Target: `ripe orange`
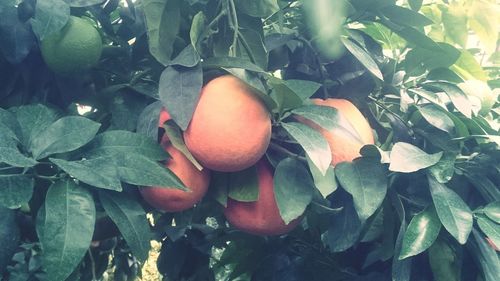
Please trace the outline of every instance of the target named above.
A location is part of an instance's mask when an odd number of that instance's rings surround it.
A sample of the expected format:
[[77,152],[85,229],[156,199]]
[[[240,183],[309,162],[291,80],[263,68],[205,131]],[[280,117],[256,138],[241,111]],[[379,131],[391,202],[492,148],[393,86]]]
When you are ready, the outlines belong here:
[[260,235],[280,235],[288,232],[295,228],[300,222],[301,218],[296,219],[286,225],[280,215],[274,194],[273,173],[272,169],[266,160],[262,159],[256,164],[259,188],[259,197],[257,201],[251,202],[241,202],[228,198],[227,206],[224,210],[224,215],[231,225],[240,230],[250,233]]
[[190,123],[184,135],[186,145],[195,158],[204,166],[212,170],[226,172],[239,171],[254,165],[264,154],[269,144],[271,135],[271,121],[267,109],[257,96],[242,80],[230,75],[224,75],[210,81],[202,90],[200,98]]

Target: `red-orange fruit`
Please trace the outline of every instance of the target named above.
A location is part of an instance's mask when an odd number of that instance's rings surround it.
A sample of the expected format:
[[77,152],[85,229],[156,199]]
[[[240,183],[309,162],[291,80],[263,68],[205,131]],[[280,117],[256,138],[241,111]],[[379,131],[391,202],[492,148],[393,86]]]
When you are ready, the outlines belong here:
[[267,161],[263,159],[256,164],[259,188],[259,196],[257,201],[251,202],[239,202],[228,197],[227,206],[224,210],[224,215],[233,227],[245,232],[258,235],[279,235],[287,233],[294,229],[300,222],[302,216],[292,221],[287,225],[283,220],[280,215],[276,200],[274,195],[273,172]]
[[325,100],[319,99],[311,99],[316,105],[329,106],[337,109],[339,113],[345,117],[356,131],[359,136],[354,135],[342,130],[333,130],[329,131],[321,127],[312,121],[300,117],[296,118],[301,122],[306,124],[320,132],[328,142],[331,150],[332,158],[331,164],[334,165],[341,162],[350,161],[360,156],[359,152],[362,146],[369,144],[374,144],[374,138],[371,127],[360,111],[349,101],[344,99],[334,99],[330,98]]
[[159,118],[158,127],[163,127],[164,123],[171,118],[170,114],[168,113],[164,107],[163,106],[160,112]]
[[199,171],[180,151],[173,147],[169,141],[166,135],[162,138],[161,144],[170,155],[171,159],[167,160],[165,167],[170,169],[184,184],[190,191],[185,191],[174,188],[152,187],[142,187],[140,191],[144,199],[152,206],[158,209],[170,212],[179,212],[190,208],[200,201],[206,193],[209,185],[210,177],[210,172],[206,169]]
[[194,112],[192,119],[187,129],[184,133],[184,138],[186,145],[195,158],[204,166],[212,170],[226,172],[240,171],[254,165],[264,154],[269,144],[271,135],[271,122],[269,113],[265,106],[255,93],[242,80],[230,75],[225,75],[212,80],[202,89],[199,101]]

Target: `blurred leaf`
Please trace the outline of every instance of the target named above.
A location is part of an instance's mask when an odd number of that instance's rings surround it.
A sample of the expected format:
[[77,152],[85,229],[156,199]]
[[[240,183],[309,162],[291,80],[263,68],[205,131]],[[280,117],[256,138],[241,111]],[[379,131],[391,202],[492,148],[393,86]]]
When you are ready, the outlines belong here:
[[367,158],[359,158],[361,159],[356,159],[352,162],[343,162],[336,165],[335,170],[335,174],[343,188],[352,195],[355,208],[361,221],[364,221],[370,217],[381,205],[385,197],[387,190],[387,180],[386,169],[379,163]]
[[49,158],[49,160],[71,176],[85,183],[95,187],[118,191],[122,191],[120,180],[112,158],[108,157],[100,157],[98,158],[88,159],[77,161],[68,161],[61,159]]
[[496,201],[489,204],[484,207],[483,210],[486,216],[487,216],[492,220],[500,224],[500,201]]
[[125,193],[114,193],[101,191],[99,194],[100,201],[106,213],[113,221],[120,231],[135,257],[142,263],[145,262],[149,255],[150,245],[150,241],[152,237],[148,221],[146,217],[146,213],[140,204],[134,199],[130,197]]
[[29,201],[31,199],[34,187],[34,179],[26,175],[18,174],[12,175],[4,174],[0,174],[0,205],[6,207],[10,209],[15,209],[20,208],[23,204],[27,204]]
[[152,55],[161,63],[167,65],[173,52],[174,42],[180,27],[181,19],[181,14],[180,10],[181,0],[143,0],[143,8],[146,22],[148,37],[149,49]]
[[410,6],[412,10],[416,11],[420,10],[421,6],[422,6],[423,0],[410,0],[408,1]]
[[488,1],[482,0],[471,1],[471,6],[468,10],[469,16],[469,25],[471,28],[476,33],[484,47],[487,52],[490,53],[494,52],[496,47],[498,36],[498,6]]
[[[16,212],[0,206],[0,244],[2,245],[2,249],[0,252],[0,272],[6,272],[6,267],[14,260],[13,256],[18,249],[18,245],[20,240],[20,228],[16,219]],[[13,275],[10,271],[10,280],[13,280]]]
[[73,271],[78,265],[84,256],[90,245],[96,218],[96,212],[92,195],[85,189],[77,185],[71,180],[60,180],[51,185],[47,193],[44,205],[45,215],[43,220],[39,220],[36,227],[38,232],[43,251],[43,265],[48,275],[53,280],[65,280]]
[[187,129],[199,99],[203,82],[203,74],[201,66],[199,66],[192,68],[177,68],[169,66],[162,73],[160,78],[159,91],[160,99],[172,118],[179,126],[183,131]]
[[278,5],[277,0],[254,0],[250,1],[242,0],[234,0],[236,8],[244,13],[254,17],[258,17],[265,18],[271,15],[279,10],[279,6]]
[[488,244],[484,238],[476,229],[472,229],[472,233],[474,238],[474,243],[469,244],[472,253],[475,257],[477,259],[478,265],[482,270],[482,275],[485,281],[496,281],[500,275],[500,261],[497,252]]
[[460,196],[453,191],[437,181],[432,176],[428,176],[429,186],[432,198],[438,215],[441,222],[448,232],[462,245],[466,243],[472,228],[473,219],[472,214],[468,206],[460,197]]
[[452,39],[455,43],[459,44],[463,48],[467,47],[466,46],[468,35],[468,29],[467,24],[468,20],[466,11],[466,7],[460,2],[451,2],[448,6],[443,6],[447,8],[442,9],[442,21],[444,28],[446,32],[446,36]]
[[391,162],[389,168],[390,171],[398,172],[407,173],[415,172],[421,169],[426,168],[435,164],[438,162],[443,154],[443,152],[439,152],[434,154],[428,154],[423,151],[419,148],[411,144],[402,142],[397,142],[393,147],[390,156]]
[[390,23],[383,23],[401,37],[407,41],[417,46],[430,50],[439,49],[439,45],[433,40],[418,30],[414,28],[406,26],[400,26],[393,23],[389,24]]
[[[87,151],[83,154],[88,157],[92,157],[111,156],[119,154],[128,154],[133,153],[142,155],[143,157],[147,157],[153,160],[164,160],[168,158],[168,155],[162,147],[154,140],[143,135],[127,131],[115,130],[109,130],[98,135],[88,144]],[[158,120],[154,125],[158,126]]]
[[312,199],[314,185],[308,171],[304,165],[298,160],[290,158],[286,158],[279,163],[276,168],[273,181],[274,185],[275,198],[283,221],[287,224],[302,215]]
[[476,61],[475,57],[467,50],[461,50],[460,56],[451,69],[458,74],[461,78],[465,80],[476,79],[483,81],[487,81],[488,77],[487,73],[483,69],[480,64]]
[[92,140],[99,129],[100,124],[86,118],[77,116],[67,116],[58,120],[49,126],[35,137],[30,148],[35,159],[41,159],[53,154],[72,151],[86,144]]
[[341,40],[343,44],[350,53],[369,71],[376,77],[381,80],[383,80],[383,76],[378,66],[374,60],[372,58],[369,53],[352,41],[348,38],[345,38],[341,37]]
[[62,0],[37,0],[36,5],[35,17],[31,20],[31,24],[34,32],[42,42],[46,37],[59,31],[65,26],[68,21],[70,17],[70,8],[68,4]]
[[461,261],[454,249],[448,243],[441,239],[438,239],[429,249],[429,260],[433,275],[435,281],[461,281],[460,275]]
[[434,207],[429,207],[413,217],[404,236],[401,252],[398,259],[404,259],[421,253],[429,248],[434,242],[438,236],[441,228],[441,223],[435,211]]
[[327,169],[324,175],[316,166],[309,157],[305,157],[307,158],[308,166],[313,178],[316,187],[325,198],[332,193],[338,188],[338,184],[336,180],[333,166],[330,165]]
[[421,113],[425,120],[435,127],[441,130],[450,134],[453,132],[454,127],[454,123],[443,110],[443,109],[435,105],[430,105],[422,106],[418,107],[419,112]]
[[496,223],[488,218],[482,215],[477,215],[476,218],[477,218],[477,222],[479,227],[488,238],[490,238],[495,245],[500,246],[500,224]]
[[84,7],[100,4],[106,1],[104,0],[63,0],[67,3],[72,7]]
[[456,109],[466,116],[466,117],[471,118],[472,109],[471,104],[466,95],[457,85],[451,83],[445,82],[434,82],[432,81],[424,84],[426,85],[424,86],[434,89],[440,90],[445,92],[450,98],[452,102]]
[[409,9],[404,8],[400,6],[394,5],[389,5],[384,7],[380,10],[382,14],[388,18],[392,21],[403,25],[418,26],[424,26],[434,23],[430,19],[419,13]]
[[282,127],[289,133],[291,137],[299,143],[313,163],[318,168],[322,175],[325,175],[327,170],[331,164],[332,158],[332,154],[328,143],[321,133],[310,127],[304,124],[296,122],[291,122],[289,123],[282,123]]
[[448,44],[444,43],[438,43],[439,49],[432,49],[415,48],[411,50],[406,54],[405,59],[405,64],[406,68],[405,71],[409,72],[413,71],[414,68],[422,66],[428,69],[432,70],[438,68],[446,68],[454,64],[460,56],[460,51],[454,47]]

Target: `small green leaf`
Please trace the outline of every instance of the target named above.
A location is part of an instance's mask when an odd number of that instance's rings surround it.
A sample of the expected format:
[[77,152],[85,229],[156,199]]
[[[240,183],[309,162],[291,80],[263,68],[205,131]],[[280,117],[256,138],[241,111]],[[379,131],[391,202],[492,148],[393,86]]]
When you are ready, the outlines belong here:
[[381,205],[385,197],[387,190],[387,181],[386,170],[383,165],[378,162],[368,158],[359,158],[361,159],[356,159],[352,162],[343,162],[336,165],[335,170],[335,174],[343,188],[353,196],[354,206],[361,221],[364,221],[370,217]]
[[393,147],[390,156],[391,162],[389,168],[390,171],[406,173],[409,173],[417,171],[421,169],[426,168],[435,164],[439,161],[443,154],[443,152],[432,154],[428,154],[423,151],[417,147],[408,143],[398,142]]
[[283,128],[290,134],[290,136],[298,142],[311,160],[320,171],[322,175],[325,175],[327,170],[331,163],[332,157],[330,147],[328,143],[321,133],[304,124],[296,122],[292,122],[288,123],[282,123]]
[[274,185],[275,198],[282,218],[286,225],[303,214],[306,208],[312,200],[314,185],[306,167],[298,160],[290,158],[286,158],[279,163],[276,168],[273,181]]
[[43,209],[45,214],[44,218],[37,221],[37,230],[42,247],[43,253],[42,260],[44,268],[51,280],[65,280],[74,270],[78,265],[84,256],[90,245],[94,230],[94,226],[96,218],[96,211],[92,195],[85,189],[77,185],[71,180],[60,180],[51,185],[47,193]]
[[308,166],[313,178],[316,187],[325,198],[332,193],[338,188],[338,184],[336,180],[333,166],[330,165],[324,174],[317,168],[309,157],[305,157],[307,158]]
[[116,225],[125,239],[133,254],[142,263],[148,258],[150,247],[150,240],[152,239],[152,235],[148,221],[146,217],[146,213],[137,200],[133,199],[125,193],[120,193],[102,192],[102,191],[98,194],[103,207],[106,212]]
[[179,126],[183,131],[187,129],[199,100],[202,86],[203,84],[203,74],[201,66],[199,66],[192,68],[177,68],[170,66],[165,69],[160,76],[159,89],[159,93],[160,99],[172,118]]
[[238,201],[245,202],[250,202],[258,200],[259,196],[259,186],[257,172],[255,165],[242,171],[230,173],[227,173],[228,197]]
[[496,201],[498,202],[493,202],[487,205],[483,208],[484,213],[492,220],[500,224],[500,201]]
[[265,18],[271,15],[279,10],[279,6],[278,5],[277,0],[254,0],[250,1],[244,0],[236,0],[235,3],[237,9],[248,15],[255,17]]
[[201,171],[201,170],[205,168],[197,161],[188,149],[185,144],[182,136],[182,132],[178,126],[174,123],[170,121],[167,121],[164,125],[165,133],[168,137],[168,138],[172,145],[184,155],[197,169]]
[[472,213],[467,204],[462,200],[460,196],[453,191],[437,181],[434,177],[428,176],[429,187],[434,204],[438,215],[441,222],[447,231],[461,244],[465,244],[472,229],[473,218],[472,217]]
[[438,236],[441,228],[441,223],[435,211],[434,207],[429,207],[413,217],[406,231],[403,239],[403,243],[399,259],[404,259],[421,253],[429,248],[434,242]]
[[190,33],[190,37],[191,43],[197,51],[198,49],[199,51],[199,46],[203,38],[199,38],[202,36],[205,29],[207,20],[205,15],[202,10],[194,16],[191,24]]
[[365,67],[376,77],[381,80],[383,80],[383,76],[378,66],[369,53],[352,41],[348,38],[342,38],[341,36],[341,40],[343,44],[350,53]]
[[[96,136],[88,145],[87,151],[83,154],[88,158],[106,156],[112,156],[118,154],[124,154],[135,153],[154,160],[164,160],[168,158],[168,155],[162,147],[154,140],[143,135],[127,131],[117,130],[110,130],[112,131],[107,131]],[[157,119],[154,126],[158,126],[158,120]]]
[[86,118],[77,116],[68,116],[60,119],[55,122],[33,139],[31,150],[35,159],[41,159],[53,154],[67,152],[74,150],[90,142],[97,132],[100,126],[100,124]]
[[85,183],[95,187],[113,190],[117,191],[121,191],[122,189],[117,170],[114,165],[113,159],[109,157],[101,157],[92,159],[77,161],[68,161],[61,159],[50,158],[48,159],[64,171],[73,177]]
[[444,112],[442,108],[432,104],[424,106],[417,107],[420,113],[421,113],[425,120],[435,127],[443,131],[451,134],[454,128],[454,123],[452,119]]
[[15,175],[0,175],[0,204],[8,208],[12,209],[16,209],[20,207],[24,204],[28,203],[32,196],[34,185],[34,179],[26,175],[15,174]]
[[480,228],[486,236],[488,236],[497,247],[500,247],[500,224],[496,223],[488,218],[488,217],[480,215],[477,215],[477,222]]

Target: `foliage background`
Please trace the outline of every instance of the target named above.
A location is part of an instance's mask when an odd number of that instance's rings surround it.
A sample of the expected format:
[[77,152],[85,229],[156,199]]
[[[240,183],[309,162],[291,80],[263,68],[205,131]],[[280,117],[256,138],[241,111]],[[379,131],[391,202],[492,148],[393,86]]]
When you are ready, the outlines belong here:
[[[344,1],[208,0],[109,0],[5,0],[0,2],[0,224],[0,269],[5,280],[96,280],[112,265],[116,281],[134,278],[148,255],[151,238],[163,242],[157,267],[167,280],[496,280],[500,273],[498,254],[493,245],[500,246],[499,136],[498,77],[498,4],[488,0],[433,1],[355,0]],[[158,111],[165,105],[175,120],[164,128],[173,137],[188,126],[202,84],[221,73],[231,73],[245,81],[257,91],[273,114],[273,141],[266,156],[276,168],[275,187],[281,215],[287,222],[305,212],[306,218],[300,227],[284,237],[257,237],[239,232],[227,226],[220,208],[228,197],[255,201],[256,192],[241,192],[236,182],[213,183],[212,193],[193,209],[182,213],[158,213],[143,202],[137,191],[138,186],[164,185],[182,187],[177,178],[157,163],[169,157],[158,147]],[[64,26],[70,14],[90,18],[100,30],[105,46],[99,65],[87,72],[72,76],[59,76],[48,70],[41,57],[38,42]],[[348,98],[360,108],[376,132],[377,144],[363,147],[361,159],[329,167],[329,149],[320,135],[293,120],[292,114],[300,115],[338,130],[353,131],[336,110],[326,110],[308,104],[308,97]],[[469,87],[456,84],[475,79]],[[145,217],[151,212],[155,225]]]

